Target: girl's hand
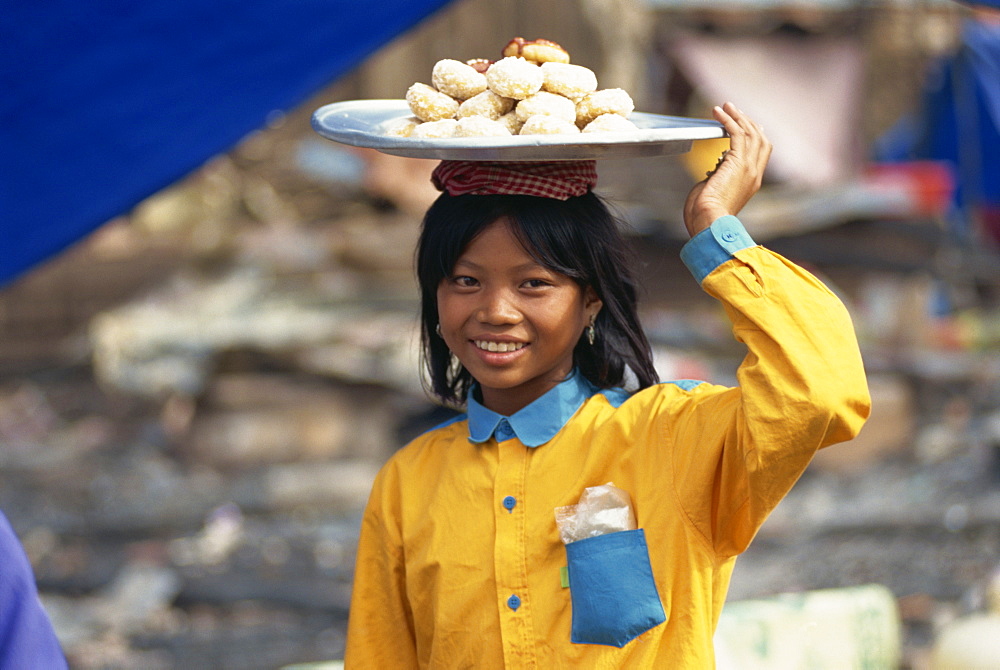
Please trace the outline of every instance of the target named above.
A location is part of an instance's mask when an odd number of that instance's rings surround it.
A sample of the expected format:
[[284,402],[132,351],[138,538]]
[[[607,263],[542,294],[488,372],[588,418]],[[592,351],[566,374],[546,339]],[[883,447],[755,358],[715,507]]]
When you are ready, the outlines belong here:
[[696,184],[689,193],[684,208],[684,219],[689,235],[693,236],[708,227],[720,216],[737,214],[761,186],[764,172],[771,153],[772,146],[759,126],[731,103],[726,103],[722,108],[715,107],[712,114],[724,127],[730,137],[730,148],[724,155],[716,169],[709,173],[708,178]]

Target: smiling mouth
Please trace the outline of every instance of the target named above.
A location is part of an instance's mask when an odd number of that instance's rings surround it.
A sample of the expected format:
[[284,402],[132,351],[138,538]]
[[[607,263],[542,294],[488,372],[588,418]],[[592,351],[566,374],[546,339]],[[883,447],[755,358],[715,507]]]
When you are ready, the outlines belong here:
[[518,343],[512,342],[497,342],[493,341],[473,340],[474,345],[481,350],[492,352],[504,353],[517,351],[528,345],[523,342]]

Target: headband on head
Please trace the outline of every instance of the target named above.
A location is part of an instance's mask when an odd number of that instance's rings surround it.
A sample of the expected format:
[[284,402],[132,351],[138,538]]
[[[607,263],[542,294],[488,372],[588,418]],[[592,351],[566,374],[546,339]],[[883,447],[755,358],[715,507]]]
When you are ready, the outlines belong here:
[[432,173],[432,181],[438,190],[446,191],[453,196],[468,194],[483,195],[525,195],[565,200],[571,197],[583,195],[597,184],[596,160],[548,162],[492,162],[443,160]]

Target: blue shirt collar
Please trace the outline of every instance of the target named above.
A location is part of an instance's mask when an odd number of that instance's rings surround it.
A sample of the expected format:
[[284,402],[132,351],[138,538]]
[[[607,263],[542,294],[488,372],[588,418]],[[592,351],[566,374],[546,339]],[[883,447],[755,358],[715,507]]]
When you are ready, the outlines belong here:
[[568,378],[511,416],[506,417],[486,408],[475,399],[475,386],[470,391],[467,403],[467,411],[470,441],[474,443],[484,443],[497,433],[498,442],[515,436],[527,447],[537,447],[551,440],[577,411],[597,390],[577,369]]

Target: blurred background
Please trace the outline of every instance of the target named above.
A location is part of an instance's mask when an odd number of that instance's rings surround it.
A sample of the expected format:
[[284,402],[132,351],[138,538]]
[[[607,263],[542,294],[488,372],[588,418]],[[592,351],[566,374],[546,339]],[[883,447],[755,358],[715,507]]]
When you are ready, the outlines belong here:
[[[400,98],[442,58],[492,58],[515,36],[552,39],[597,73],[601,88],[625,87],[642,111],[706,118],[712,106],[730,99],[761,123],[775,146],[765,188],[741,215],[755,239],[812,270],[841,295],[853,315],[870,377],[873,416],[857,440],[822,452],[737,564],[729,599],[739,617],[782,593],[830,597],[820,621],[850,622],[822,632],[844,648],[864,648],[866,631],[881,661],[846,665],[829,655],[807,666],[931,668],[936,645],[963,620],[986,611],[1000,555],[1000,15],[996,8],[940,0],[459,0],[444,2],[237,3],[146,9],[116,7],[9,8],[4,73],[0,282],[0,502],[30,556],[46,607],[74,668],[266,668],[342,657],[359,518],[375,471],[404,442],[451,415],[426,400],[419,375],[412,254],[422,212],[436,195],[428,180],[435,163],[335,145],[310,130],[310,113],[323,104],[349,99]],[[713,139],[681,156],[600,162],[601,187],[628,220],[644,278],[643,313],[662,377],[730,382],[743,355],[718,304],[702,293],[680,264],[682,198],[727,145]],[[760,650],[764,638],[801,625],[786,612],[774,630],[730,637],[731,667],[805,667],[791,651]],[[849,604],[874,595],[878,603],[863,612]]]

